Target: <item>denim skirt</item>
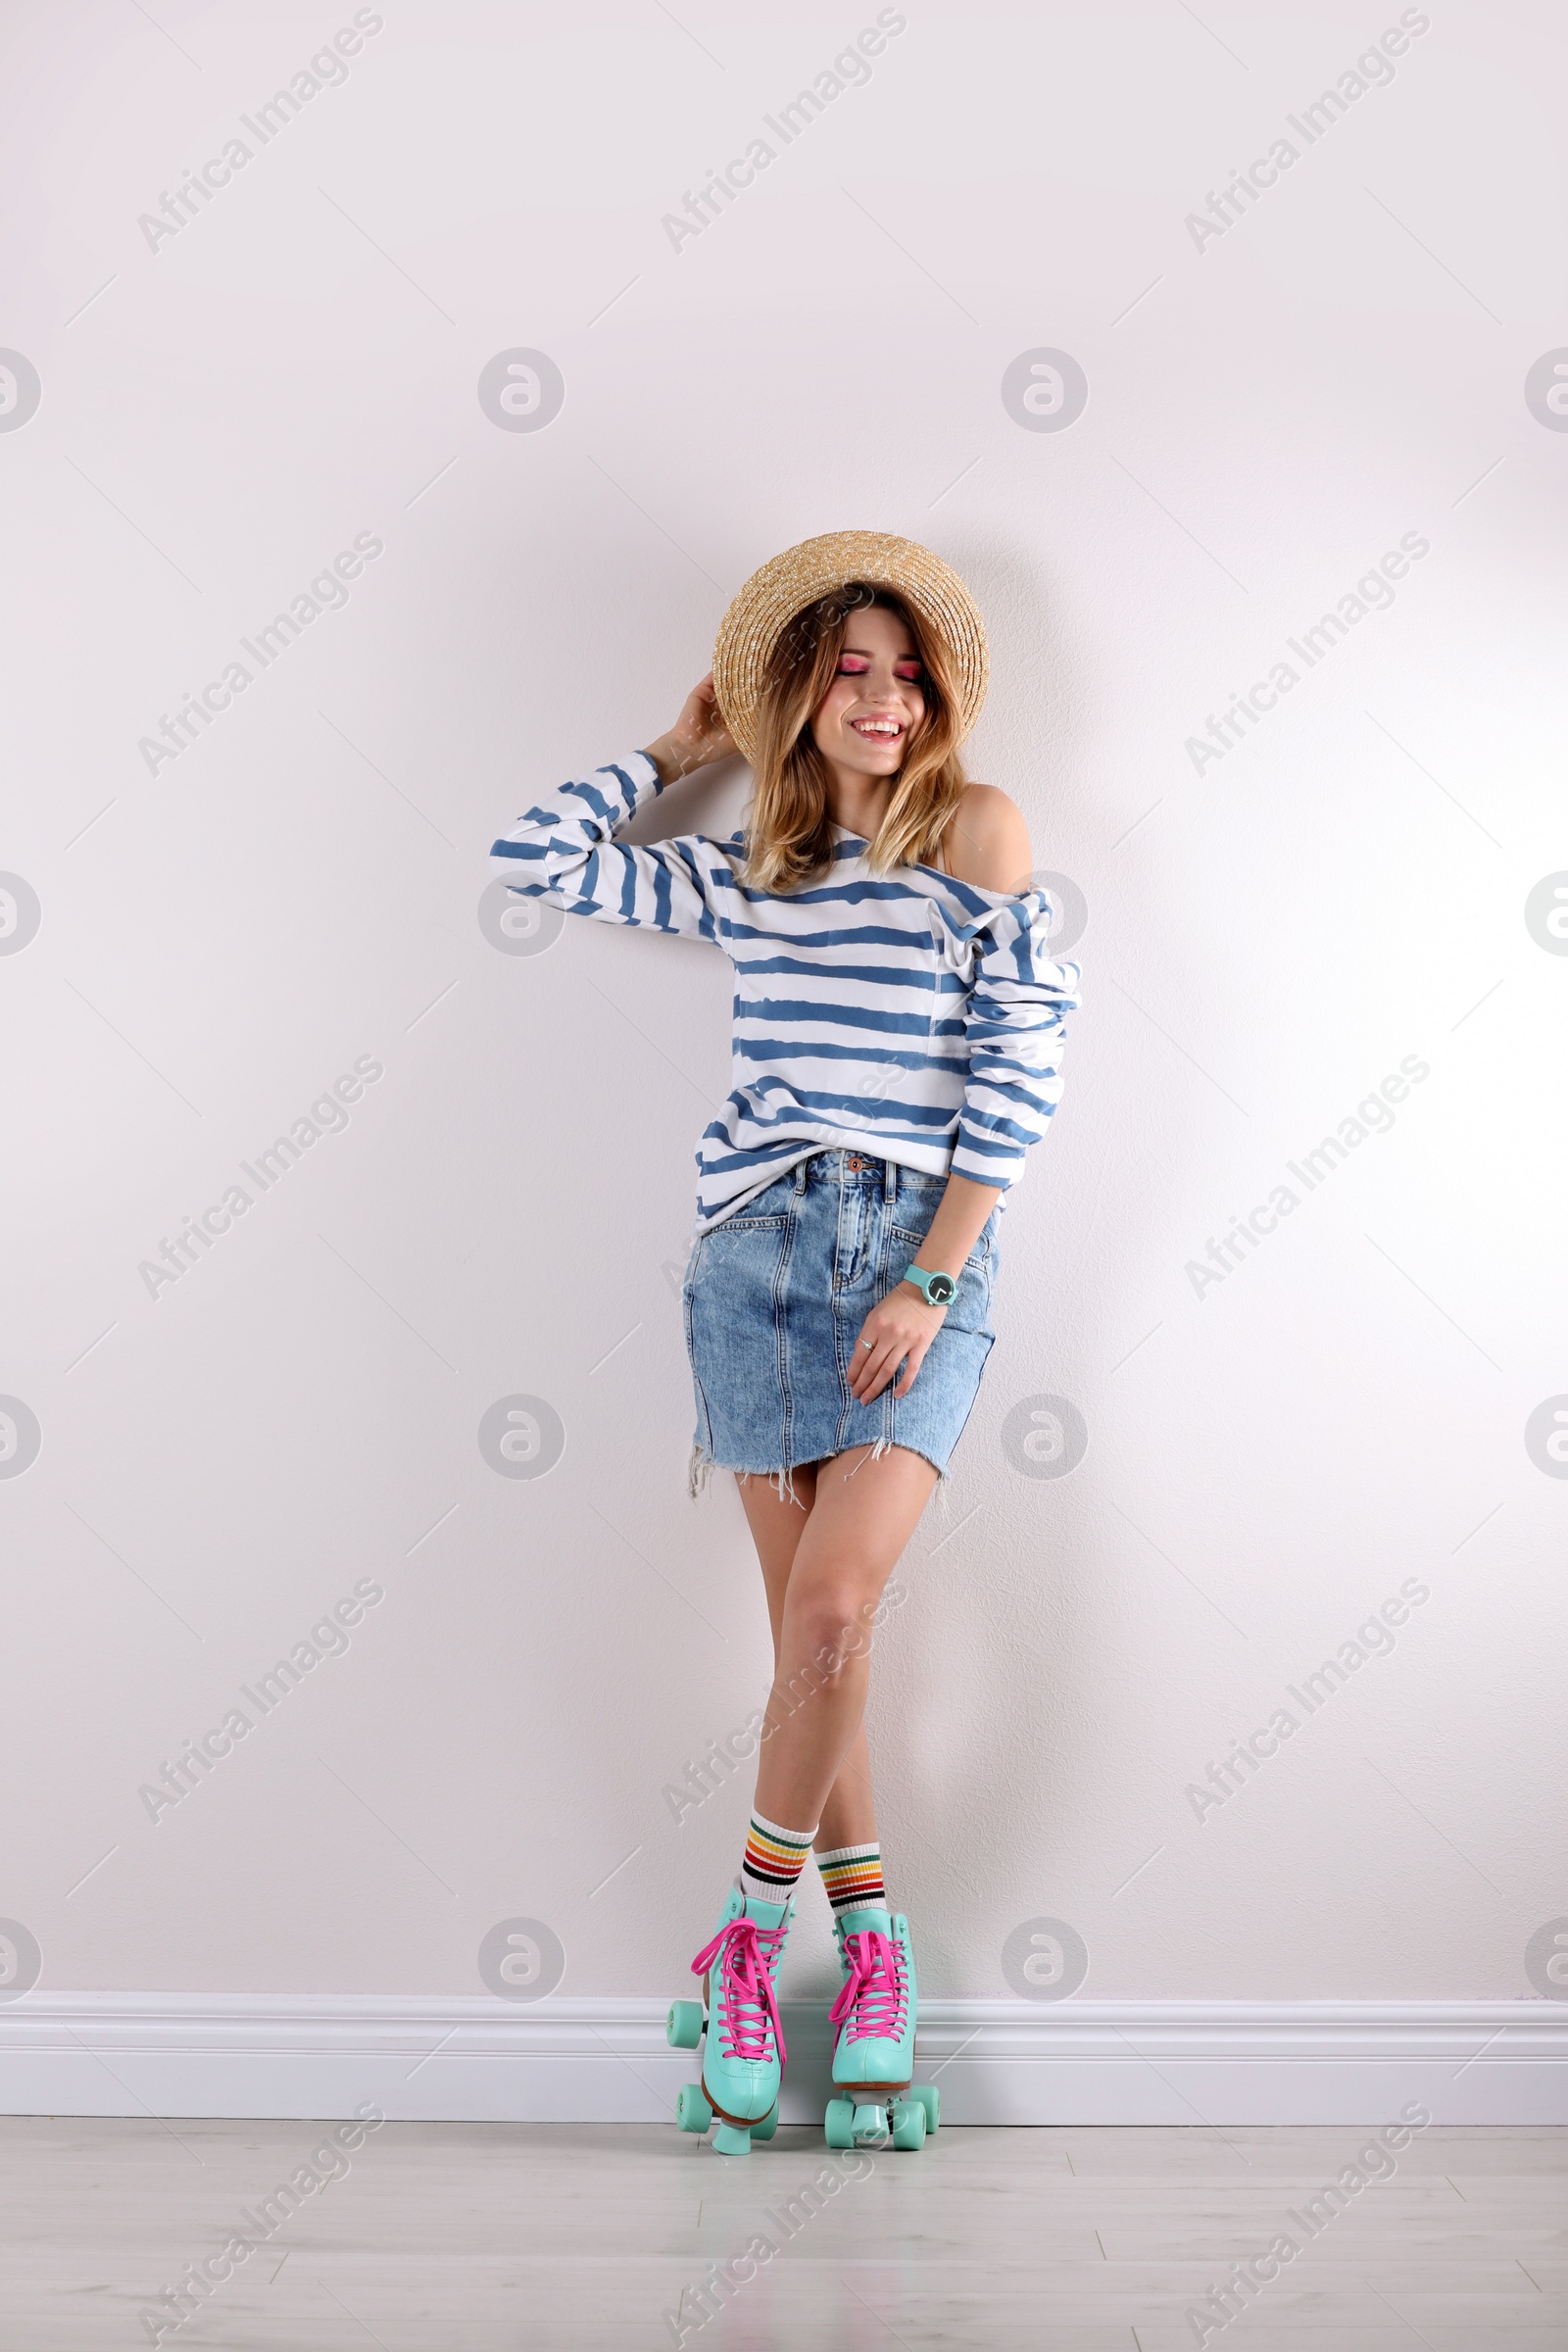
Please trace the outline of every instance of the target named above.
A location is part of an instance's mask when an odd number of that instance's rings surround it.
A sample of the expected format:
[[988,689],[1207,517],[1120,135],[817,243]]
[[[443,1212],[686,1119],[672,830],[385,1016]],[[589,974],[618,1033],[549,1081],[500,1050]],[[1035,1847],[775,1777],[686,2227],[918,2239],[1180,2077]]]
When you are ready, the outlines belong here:
[[894,1380],[868,1404],[856,1399],[847,1380],[864,1319],[918,1257],[948,1180],[862,1153],[829,1149],[805,1157],[694,1244],[683,1286],[684,1328],[694,1383],[697,1420],[688,1490],[696,1496],[714,1467],[768,1477],[793,1497],[793,1470],[862,1446],[876,1454],[904,1446],[934,1464],[946,1489],[949,1456],[970,1414],[995,1336],[990,1323],[1001,1207],[994,1208],[961,1271],[956,1291],[906,1396],[894,1397]]

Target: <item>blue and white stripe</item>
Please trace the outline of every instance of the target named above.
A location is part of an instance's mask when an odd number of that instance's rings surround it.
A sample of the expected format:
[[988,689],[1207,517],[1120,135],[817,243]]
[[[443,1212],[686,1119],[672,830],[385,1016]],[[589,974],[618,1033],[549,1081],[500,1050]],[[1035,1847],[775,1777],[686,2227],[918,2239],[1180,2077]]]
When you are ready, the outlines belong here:
[[924,1171],[1007,1188],[1021,1175],[1027,1147],[1041,1137],[1059,1098],[1064,1016],[1078,1005],[1079,965],[1049,958],[1047,895],[992,893],[921,864],[880,878],[867,871],[864,841],[841,828],[831,872],[818,884],[787,894],[760,893],[742,884],[743,834],[723,842],[694,834],[641,847],[615,841],[613,832],[663,790],[648,755],[638,750],[564,786],[531,808],[491,850],[492,870],[520,896],[548,896],[571,912],[716,943],[735,967],[732,1094],[698,1145],[698,1233],[718,1224],[799,1160],[821,1148],[857,1150]]

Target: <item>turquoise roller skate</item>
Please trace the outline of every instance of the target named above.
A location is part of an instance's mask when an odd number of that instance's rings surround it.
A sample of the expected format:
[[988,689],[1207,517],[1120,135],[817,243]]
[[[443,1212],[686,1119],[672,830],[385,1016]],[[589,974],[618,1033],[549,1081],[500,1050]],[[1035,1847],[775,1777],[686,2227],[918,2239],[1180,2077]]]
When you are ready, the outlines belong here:
[[843,1911],[833,1923],[846,1981],[829,2014],[836,2033],[832,2076],[837,2093],[825,2111],[825,2136],[830,2147],[843,2148],[891,2140],[895,2150],[917,2150],[940,2121],[940,2096],[935,2086],[911,2087],[918,1994],[906,1918],[875,1905]]
[[669,2010],[665,2037],[673,2048],[694,2049],[707,2034],[701,2082],[684,2085],[677,2100],[677,2122],[683,2131],[702,2132],[716,2119],[713,2148],[726,2156],[748,2153],[753,2139],[770,2139],[777,2130],[779,2089],[786,2051],[773,1984],[794,1912],[794,1901],[776,1904],[745,1896],[737,1886],[731,1892],[715,1935],[691,1963],[693,1972],[704,1977],[704,2001],[676,2001]]

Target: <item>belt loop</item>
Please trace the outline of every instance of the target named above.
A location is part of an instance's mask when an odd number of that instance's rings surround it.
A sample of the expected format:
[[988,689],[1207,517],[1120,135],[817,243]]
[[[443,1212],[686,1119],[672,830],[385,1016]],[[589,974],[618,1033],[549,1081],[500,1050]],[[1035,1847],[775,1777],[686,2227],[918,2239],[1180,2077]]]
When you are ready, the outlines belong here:
[[797,1197],[804,1194],[808,1180],[808,1160],[804,1158],[797,1163],[795,1171],[795,1190]]
[[890,1157],[884,1161],[884,1203],[890,1207],[896,1204],[898,1190],[897,1165]]

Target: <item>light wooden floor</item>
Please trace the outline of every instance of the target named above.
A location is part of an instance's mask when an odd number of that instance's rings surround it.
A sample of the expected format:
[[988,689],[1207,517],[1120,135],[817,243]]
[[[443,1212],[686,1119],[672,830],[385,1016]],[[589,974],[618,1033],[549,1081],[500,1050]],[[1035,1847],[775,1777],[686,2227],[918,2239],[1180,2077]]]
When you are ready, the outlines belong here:
[[[1200,2340],[1185,2315],[1238,2263],[1295,2228],[1287,2214],[1352,2160],[1368,2134],[1351,2130],[944,2130],[917,2155],[830,2156],[818,2132],[790,2127],[746,2158],[726,2161],[671,2128],[386,2125],[164,2344],[276,2352],[511,2352],[522,2346],[650,2348],[678,2340],[664,2314],[760,2233],[779,2248],[705,2326],[688,2294],[681,2339],[686,2345],[883,2351],[1175,2352]],[[1396,2178],[1360,2194],[1237,2320],[1204,2340],[1244,2352],[1568,2352],[1568,2132],[1429,2128],[1401,2153]],[[268,2193],[321,2145],[327,2126],[266,2124],[0,2120],[0,2343],[6,2352],[90,2352],[150,2342],[139,2314],[191,2264],[217,2252]],[[836,2191],[802,2199],[831,2161],[841,2168]]]

